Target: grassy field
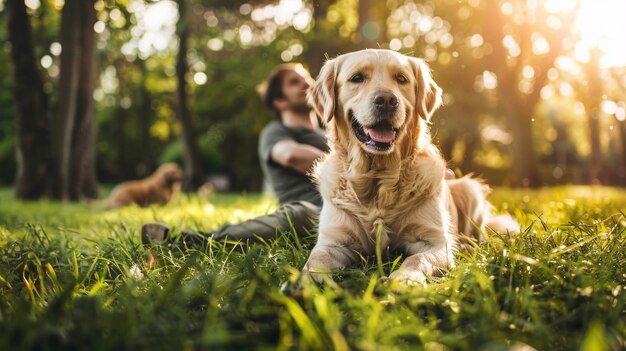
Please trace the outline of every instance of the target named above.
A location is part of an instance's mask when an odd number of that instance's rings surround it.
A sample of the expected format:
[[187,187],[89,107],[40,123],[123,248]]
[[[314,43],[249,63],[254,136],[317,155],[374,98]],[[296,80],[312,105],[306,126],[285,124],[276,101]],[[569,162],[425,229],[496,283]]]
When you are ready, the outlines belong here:
[[337,287],[306,285],[298,294],[285,287],[296,280],[315,238],[296,239],[291,232],[282,233],[276,242],[246,246],[218,243],[184,252],[160,247],[152,250],[157,262],[150,262],[147,249],[140,244],[139,228],[143,222],[160,221],[173,225],[176,232],[182,228],[209,229],[266,213],[276,208],[274,199],[257,195],[214,195],[207,198],[180,198],[173,204],[163,207],[104,210],[96,204],[68,204],[44,201],[27,203],[14,200],[11,189],[0,189],[0,350],[120,350],[283,349],[444,350],[618,350],[626,348],[626,190],[597,187],[559,187],[534,191],[498,189],[491,198],[497,210],[513,213],[525,230],[516,237],[492,237],[473,254],[457,258],[457,267],[423,287],[392,290],[379,273],[387,275],[399,265],[393,256],[380,268],[374,258],[336,276]]

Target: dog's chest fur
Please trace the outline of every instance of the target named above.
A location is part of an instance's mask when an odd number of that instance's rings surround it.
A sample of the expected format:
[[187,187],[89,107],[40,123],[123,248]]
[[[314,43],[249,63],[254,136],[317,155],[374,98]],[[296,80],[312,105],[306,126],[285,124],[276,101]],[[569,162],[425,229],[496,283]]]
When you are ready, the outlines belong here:
[[376,158],[360,158],[347,163],[341,153],[332,153],[318,166],[317,173],[320,190],[325,202],[346,213],[358,223],[361,236],[371,242],[381,230],[383,246],[393,245],[411,226],[413,217],[425,200],[440,195],[445,169],[445,163],[435,146],[430,146],[403,160],[399,156],[393,155]]

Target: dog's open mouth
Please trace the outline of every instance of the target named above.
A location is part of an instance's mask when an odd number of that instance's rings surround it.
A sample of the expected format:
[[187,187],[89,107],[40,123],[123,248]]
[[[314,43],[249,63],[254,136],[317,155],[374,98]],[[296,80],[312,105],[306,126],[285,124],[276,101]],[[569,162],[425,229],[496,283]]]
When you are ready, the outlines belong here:
[[374,125],[366,127],[360,124],[353,115],[354,114],[350,113],[351,124],[357,139],[365,145],[369,149],[376,151],[387,151],[393,146],[398,134],[398,130],[393,128],[390,122],[386,121],[382,121]]

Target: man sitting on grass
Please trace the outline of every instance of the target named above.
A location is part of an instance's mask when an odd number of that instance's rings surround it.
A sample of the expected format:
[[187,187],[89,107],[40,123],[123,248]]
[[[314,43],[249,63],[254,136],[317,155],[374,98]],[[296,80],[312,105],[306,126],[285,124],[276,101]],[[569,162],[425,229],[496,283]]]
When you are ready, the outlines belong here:
[[[253,241],[275,239],[278,232],[287,231],[293,225],[298,235],[303,235],[313,230],[322,205],[322,199],[311,179],[307,174],[315,163],[328,150],[326,138],[315,125],[311,117],[311,109],[306,102],[306,91],[311,80],[309,73],[299,64],[283,64],[276,67],[259,89],[263,103],[275,113],[277,120],[270,122],[261,132],[258,152],[265,178],[282,206],[276,212],[234,225],[226,225],[211,234],[197,233],[186,230],[181,233],[181,239],[188,245],[200,245],[209,237],[215,240]],[[142,242],[146,244],[164,241],[168,238],[170,227],[160,223],[149,223],[142,226]]]

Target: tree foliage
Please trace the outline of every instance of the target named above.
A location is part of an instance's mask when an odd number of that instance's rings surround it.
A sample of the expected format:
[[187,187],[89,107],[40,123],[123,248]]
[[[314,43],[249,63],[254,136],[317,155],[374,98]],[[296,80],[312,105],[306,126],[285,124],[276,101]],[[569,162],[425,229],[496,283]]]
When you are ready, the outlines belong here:
[[[411,55],[424,57],[432,67],[435,79],[443,88],[445,106],[434,119],[434,137],[455,169],[483,174],[493,183],[529,186],[559,182],[596,182],[626,184],[626,166],[619,166],[626,157],[624,67],[596,65],[580,56],[583,33],[578,25],[580,8],[541,2],[484,0],[423,2],[391,0],[386,2],[347,0],[275,1],[217,1],[213,0],[159,1],[96,1],[92,4],[95,11],[95,89],[93,93],[97,136],[95,146],[96,178],[105,183],[146,176],[162,161],[196,164],[188,171],[198,185],[208,176],[225,174],[234,190],[259,190],[263,184],[256,154],[257,134],[273,116],[261,106],[255,89],[274,65],[286,61],[301,61],[316,75],[325,58],[366,47],[390,48]],[[62,14],[71,2],[41,1],[38,8],[26,8],[32,35],[33,64],[40,73],[43,91],[53,103],[44,110],[57,117],[69,106],[62,62],[70,53],[61,40],[62,28],[68,25]],[[16,65],[1,66],[0,113],[0,136],[14,136],[20,134],[12,116],[19,114],[19,98],[11,101],[5,92],[18,85],[10,72],[15,72]],[[16,165],[14,154],[18,138],[0,140],[1,182],[13,183]],[[0,37],[8,39],[7,3],[0,13]],[[185,150],[197,148],[196,161],[184,161]],[[186,4],[185,22],[178,17],[178,6]],[[0,58],[9,61],[10,46],[4,46]],[[179,108],[182,100],[188,101],[188,114]],[[188,40],[179,41],[182,28]],[[186,92],[176,91],[180,86],[187,86]]]

